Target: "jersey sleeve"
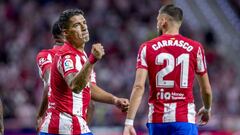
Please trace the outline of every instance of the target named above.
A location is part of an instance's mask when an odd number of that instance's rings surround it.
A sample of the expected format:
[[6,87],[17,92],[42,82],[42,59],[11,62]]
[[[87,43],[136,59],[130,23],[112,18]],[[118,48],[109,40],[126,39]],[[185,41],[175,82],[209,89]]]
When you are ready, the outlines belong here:
[[64,78],[69,74],[71,73],[75,73],[79,71],[80,71],[80,70],[82,67],[80,60],[80,58],[78,59],[79,58],[75,55],[73,54],[66,54],[61,56],[60,55],[58,62],[58,64],[57,64],[59,72],[61,73]]
[[50,52],[46,51],[42,51],[39,53],[38,54],[36,58],[37,65],[39,70],[39,74],[42,79],[43,77],[43,76],[46,70],[51,67],[52,61],[52,57]]
[[196,63],[195,62],[196,67],[195,65],[195,70],[196,74],[200,75],[200,76],[204,75],[207,71],[206,59],[205,55],[204,50],[201,44],[200,44],[197,50]]
[[137,61],[136,68],[138,69],[139,68],[148,69],[148,66],[146,60],[146,55],[147,49],[146,51],[147,47],[144,43],[143,45],[141,45],[138,52]]

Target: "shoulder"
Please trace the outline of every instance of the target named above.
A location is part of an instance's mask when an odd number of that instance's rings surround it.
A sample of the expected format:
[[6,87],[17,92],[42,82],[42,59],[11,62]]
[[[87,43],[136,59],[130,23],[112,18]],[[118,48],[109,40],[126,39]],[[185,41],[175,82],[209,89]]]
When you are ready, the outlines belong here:
[[194,40],[184,36],[181,36],[184,40],[188,42],[192,45],[198,47],[202,47],[202,44],[198,41]]
[[144,49],[146,51],[150,51],[151,49],[149,48],[153,47],[151,46],[157,43],[158,41],[162,39],[160,35],[159,37],[154,38],[150,40],[146,41],[141,44],[139,48],[139,52],[143,50]]
[[56,53],[57,56],[63,57],[67,56],[68,58],[68,54],[70,56],[76,56],[76,53],[75,52],[71,50],[72,49],[65,45],[61,46],[63,47],[58,48],[57,52]]
[[46,49],[39,51],[37,55],[37,59],[39,57],[48,56],[46,55],[51,54],[51,51]]
[[49,50],[44,50],[46,49],[42,50],[37,54],[36,59],[37,63],[40,64],[46,61],[49,61],[47,60],[51,58],[48,57],[53,57],[51,55],[51,51]]

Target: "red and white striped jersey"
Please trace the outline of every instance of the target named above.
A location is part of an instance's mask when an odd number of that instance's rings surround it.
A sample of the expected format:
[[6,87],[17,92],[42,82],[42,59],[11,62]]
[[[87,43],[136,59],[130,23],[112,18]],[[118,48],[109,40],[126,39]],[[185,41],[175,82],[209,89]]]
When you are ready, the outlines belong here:
[[164,35],[158,37],[144,43],[140,47],[137,59],[137,68],[142,68],[148,71],[150,87],[149,108],[148,122],[151,123],[179,122],[184,122],[195,123],[195,119],[196,115],[193,93],[194,74],[202,75],[207,72],[206,62],[205,57],[204,50],[201,44],[195,41],[189,39],[180,35],[168,35],[164,34]]
[[[51,100],[53,103],[53,108],[48,110],[40,129],[41,132],[49,133],[54,134],[81,134],[90,132],[85,120],[86,120],[86,114],[90,99],[90,90],[89,83],[79,94],[75,93],[70,89],[65,81],[64,77],[65,77],[70,73],[76,73],[80,71],[87,60],[86,52],[81,52],[74,48],[69,43],[65,43],[62,47],[60,51],[58,51],[54,58],[51,68],[51,73],[50,86],[52,91],[51,94]],[[96,76],[93,70],[89,78],[89,82],[96,83]]]
[[[44,73],[45,75],[46,70],[51,68],[51,65],[54,57],[56,53],[60,50],[61,46],[55,46],[51,49],[45,50],[41,50],[37,55],[36,60],[39,71],[39,75],[42,80],[44,81],[43,78]],[[51,104],[51,99],[50,94],[51,96],[50,81],[50,77],[47,83],[49,90],[48,91],[48,108],[50,108]]]
[[60,50],[61,46],[55,46],[51,49],[45,50],[45,49],[40,51],[37,55],[36,60],[39,71],[39,74],[42,79],[43,77],[43,76],[46,70],[51,67],[52,61],[57,51]]

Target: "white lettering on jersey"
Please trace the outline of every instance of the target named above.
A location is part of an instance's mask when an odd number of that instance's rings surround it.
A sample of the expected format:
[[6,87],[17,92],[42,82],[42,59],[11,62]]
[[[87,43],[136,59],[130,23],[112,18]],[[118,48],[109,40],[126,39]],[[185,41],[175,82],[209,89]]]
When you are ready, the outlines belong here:
[[161,100],[184,100],[186,98],[183,93],[173,92],[164,92],[164,89],[160,89],[160,92],[156,93],[158,94],[156,95],[158,100],[160,99]]
[[161,48],[163,47],[170,46],[175,46],[180,47],[188,51],[189,52],[191,52],[193,49],[193,45],[192,47],[189,43],[182,40],[179,41],[177,40],[172,41],[174,40],[163,40],[158,42],[156,43],[158,44],[154,44],[153,43],[152,48],[156,51]]

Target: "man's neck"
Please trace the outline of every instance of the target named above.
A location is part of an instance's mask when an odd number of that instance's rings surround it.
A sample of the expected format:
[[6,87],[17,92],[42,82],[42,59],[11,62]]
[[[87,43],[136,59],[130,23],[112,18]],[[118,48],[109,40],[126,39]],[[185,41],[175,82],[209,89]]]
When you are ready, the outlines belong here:
[[171,24],[171,27],[169,27],[163,30],[163,34],[174,35],[178,35],[179,33],[179,26],[178,26],[175,24]]
[[71,45],[79,51],[83,52],[84,50],[85,44],[84,43],[82,44],[71,42],[73,43],[70,42]]
[[179,34],[179,30],[175,29],[167,29],[169,30],[165,30],[163,33],[163,34],[174,35],[178,35]]

